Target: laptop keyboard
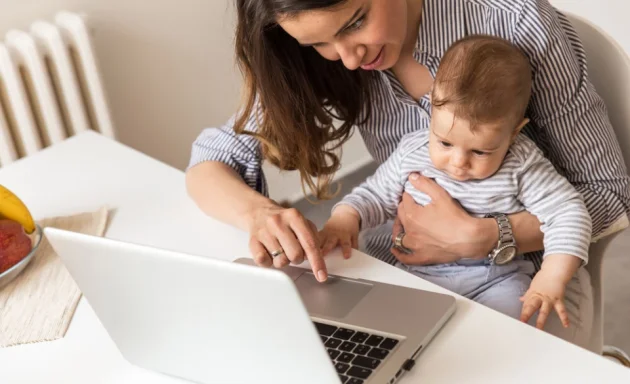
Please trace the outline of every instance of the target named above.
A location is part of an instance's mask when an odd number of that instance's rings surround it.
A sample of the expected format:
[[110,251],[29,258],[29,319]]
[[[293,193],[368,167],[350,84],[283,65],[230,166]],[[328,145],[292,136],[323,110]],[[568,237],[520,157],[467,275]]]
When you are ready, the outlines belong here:
[[394,339],[326,324],[314,322],[316,327],[341,380],[343,384],[362,384],[383,361],[396,346],[399,341]]

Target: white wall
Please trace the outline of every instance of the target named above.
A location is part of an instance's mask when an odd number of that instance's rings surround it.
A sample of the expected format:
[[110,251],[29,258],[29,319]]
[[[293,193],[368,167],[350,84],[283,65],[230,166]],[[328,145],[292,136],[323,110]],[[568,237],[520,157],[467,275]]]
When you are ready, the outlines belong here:
[[626,0],[550,0],[550,2],[559,9],[574,13],[590,20],[599,26],[617,40],[624,49],[630,54],[630,29],[628,17],[630,13],[630,2]]
[[183,168],[187,164],[191,143],[202,127],[221,124],[232,114],[238,104],[240,88],[239,75],[233,64],[232,44],[233,18],[232,2],[227,0],[0,0],[0,33],[4,34],[9,28],[26,28],[36,18],[50,19],[59,9],[84,12],[93,31],[93,38],[120,141],[176,167]]
[[[240,95],[240,76],[233,63],[232,41],[234,14],[231,0],[0,0],[0,35],[12,28],[25,28],[36,18],[49,18],[59,9],[86,12],[93,30],[97,53],[120,141],[180,169],[186,167],[192,141],[203,127],[221,125],[236,110]],[[630,53],[630,36],[627,17],[630,7],[626,0],[550,0],[553,4],[591,19],[617,38],[623,47]],[[279,199],[302,195],[295,173],[281,174],[266,167],[272,196]],[[360,139],[354,138],[344,149],[344,173],[370,160]]]

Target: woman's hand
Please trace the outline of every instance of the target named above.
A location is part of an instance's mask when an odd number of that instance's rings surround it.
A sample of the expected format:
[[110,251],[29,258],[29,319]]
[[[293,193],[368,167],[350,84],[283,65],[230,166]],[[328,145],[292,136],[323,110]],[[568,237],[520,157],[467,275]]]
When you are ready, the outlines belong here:
[[392,239],[395,239],[399,232],[404,229],[403,246],[413,251],[410,255],[393,248],[392,252],[402,263],[412,265],[427,265],[453,262],[463,258],[485,258],[498,241],[498,231],[494,219],[479,219],[471,216],[441,187],[435,181],[417,174],[412,174],[409,179],[413,186],[430,197],[432,202],[425,206],[418,205],[409,194],[405,193],[398,208],[398,215],[394,227]]
[[[306,256],[316,277],[321,283],[327,279],[327,273],[325,263],[319,247],[317,227],[308,220],[295,208],[286,208],[276,205],[259,206],[253,214],[249,227],[250,236],[249,247],[255,261],[258,266],[282,268],[290,263],[301,264]],[[272,258],[272,253],[280,253]]]

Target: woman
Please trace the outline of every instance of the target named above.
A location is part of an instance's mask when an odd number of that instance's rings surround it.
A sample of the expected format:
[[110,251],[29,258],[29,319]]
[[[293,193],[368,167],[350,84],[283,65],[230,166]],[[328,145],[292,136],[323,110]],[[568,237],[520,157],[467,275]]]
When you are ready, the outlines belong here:
[[[588,80],[583,49],[567,19],[544,0],[450,1],[422,0],[237,0],[238,20],[236,47],[238,62],[245,76],[246,102],[237,116],[222,128],[205,130],[195,142],[187,178],[188,191],[200,208],[209,215],[250,232],[250,248],[258,265],[279,267],[308,259],[319,280],[326,280],[326,268],[318,248],[316,227],[295,210],[284,208],[266,197],[267,190],[261,166],[264,159],[284,169],[299,169],[303,182],[319,197],[328,197],[330,180],[339,163],[335,150],[347,139],[353,126],[357,126],[370,153],[379,164],[387,158],[404,134],[427,127],[431,111],[427,95],[441,57],[451,43],[469,34],[491,34],[513,41],[529,57],[534,77],[533,93],[528,113],[531,123],[524,132],[539,145],[562,174],[582,193],[593,220],[593,236],[598,236],[627,214],[630,200],[626,170],[603,103]],[[406,195],[398,212],[405,234],[402,245],[414,252],[408,255],[391,250],[392,226],[363,235],[367,253],[391,263],[393,255],[406,264],[448,263],[463,258],[485,258],[499,242],[496,220],[472,218],[435,183],[418,176],[415,186],[432,197],[432,203],[421,208]],[[589,340],[593,314],[592,291],[588,273],[582,269],[570,283],[566,297],[572,327],[564,330],[553,313],[545,328],[550,333],[585,347]],[[508,217],[520,252],[540,252],[543,238],[538,220],[527,211]],[[535,253],[529,255],[536,263],[541,262]],[[397,223],[394,236],[402,229]],[[342,122],[334,127],[333,118]]]

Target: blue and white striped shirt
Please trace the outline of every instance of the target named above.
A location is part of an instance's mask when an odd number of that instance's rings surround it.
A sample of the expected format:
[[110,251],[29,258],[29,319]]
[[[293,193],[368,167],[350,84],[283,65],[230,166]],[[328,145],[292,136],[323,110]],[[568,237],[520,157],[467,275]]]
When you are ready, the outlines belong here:
[[[582,195],[592,220],[593,238],[597,237],[630,212],[630,184],[626,168],[603,102],[588,79],[585,52],[575,31],[565,16],[544,0],[425,0],[414,57],[435,76],[442,56],[451,44],[467,35],[480,34],[499,36],[512,42],[528,56],[533,72],[533,90],[527,114],[531,122],[523,132],[534,141],[556,168]],[[379,163],[383,163],[393,152],[404,135],[413,131],[428,129],[431,111],[428,95],[417,101],[408,95],[391,71],[383,71],[373,86],[371,118],[364,124],[357,127],[372,157]],[[234,135],[232,120],[222,127],[204,129],[193,145],[189,167],[205,161],[220,161],[234,168],[248,185],[266,195],[267,188],[262,169],[262,157],[259,142],[250,136]],[[391,232],[383,231],[378,242],[388,249],[391,247]],[[247,130],[256,131],[255,119],[251,118]],[[536,264],[540,264],[542,252],[531,256]]]

